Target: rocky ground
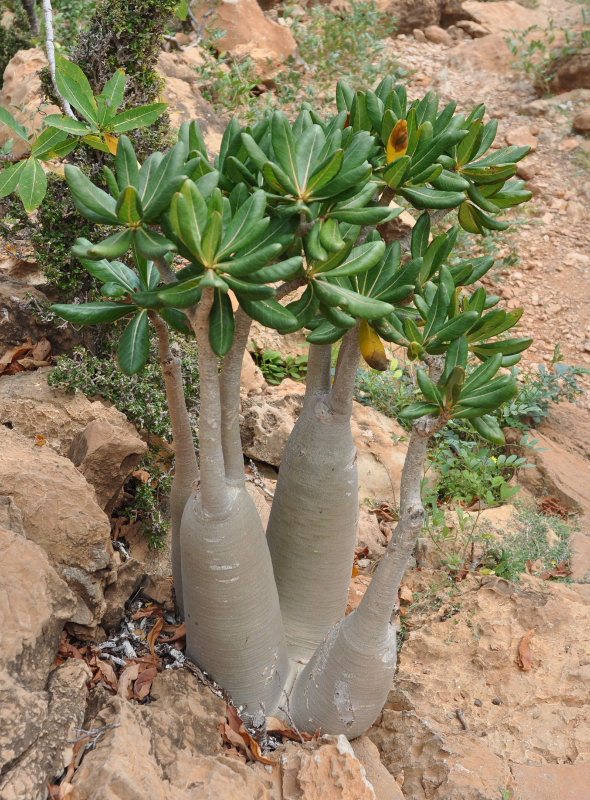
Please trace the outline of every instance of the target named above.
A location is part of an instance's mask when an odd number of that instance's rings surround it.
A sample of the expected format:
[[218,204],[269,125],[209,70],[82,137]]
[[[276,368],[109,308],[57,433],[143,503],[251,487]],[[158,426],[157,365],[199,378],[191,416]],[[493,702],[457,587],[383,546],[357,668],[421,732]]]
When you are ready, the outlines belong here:
[[[561,509],[578,515],[569,582],[559,582],[533,564],[517,583],[476,571],[450,583],[441,571],[436,549],[425,538],[400,593],[400,623],[405,634],[396,682],[381,716],[368,735],[351,744],[330,736],[302,743],[284,722],[269,723],[271,750],[262,754],[222,696],[193,665],[184,663],[182,625],[173,616],[167,554],[150,552],[137,525],[113,532],[109,516],[147,446],[121,413],[99,401],[50,389],[45,378],[55,353],[70,351],[78,336],[30,314],[46,300],[44,280],[23,242],[5,242],[0,262],[0,368],[17,363],[23,370],[0,378],[0,800],[114,800],[230,798],[285,800],[401,798],[408,800],[586,800],[590,783],[590,731],[587,688],[590,675],[590,394],[556,408],[535,434],[534,466],[518,476],[532,502],[547,496]],[[535,195],[526,208],[516,210],[510,231],[487,242],[500,264],[490,279],[510,307],[526,306],[522,331],[535,337],[523,365],[549,364],[558,342],[566,364],[590,366],[589,212],[590,188],[590,78],[576,87],[566,70],[553,96],[540,100],[529,77],[513,67],[504,34],[536,25],[580,26],[580,5],[563,0],[530,4],[385,0],[382,7],[403,9],[408,29],[386,45],[410,74],[411,97],[434,88],[444,102],[457,98],[462,109],[483,101],[499,123],[499,142],[532,144],[533,152],[518,170]],[[373,409],[355,404],[353,431],[359,452],[360,497],[371,500],[361,508],[356,574],[351,583],[350,608],[357,604],[387,539],[404,456],[403,429]],[[249,484],[264,519],[283,447],[300,407],[302,386],[289,380],[270,388],[249,357],[245,362],[242,432],[247,456],[255,461]],[[251,53],[268,80],[295,46],[289,31],[277,22],[276,8],[263,17],[254,0],[239,0],[250,24],[233,28],[226,49]],[[161,65],[176,120],[198,117],[213,148],[222,126],[200,94],[194,66],[202,57],[197,48],[162,53]],[[0,103],[21,105],[28,120],[38,105],[40,50],[20,52],[6,71]],[[490,534],[500,540],[520,525],[512,506],[484,512]],[[264,341],[257,333],[258,345],[299,353],[296,340]]]

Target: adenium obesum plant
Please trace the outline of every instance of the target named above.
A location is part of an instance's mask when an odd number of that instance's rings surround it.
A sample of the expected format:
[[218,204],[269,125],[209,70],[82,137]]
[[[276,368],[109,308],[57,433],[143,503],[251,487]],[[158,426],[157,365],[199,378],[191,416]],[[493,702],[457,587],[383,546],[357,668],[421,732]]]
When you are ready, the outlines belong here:
[[[187,622],[187,654],[228,691],[247,719],[257,725],[288,694],[291,717],[300,729],[358,736],[372,724],[386,700],[396,663],[396,632],[390,622],[400,582],[424,519],[420,483],[429,437],[453,418],[467,418],[480,435],[498,443],[503,437],[490,413],[517,392],[513,380],[500,369],[515,363],[531,340],[504,336],[518,323],[522,309],[505,312],[477,281],[493,266],[489,257],[450,262],[459,227],[433,235],[431,221],[457,212],[458,224],[473,234],[508,227],[496,214],[531,197],[513,176],[527,148],[507,147],[487,154],[496,134],[497,120],[483,123],[483,105],[467,116],[456,114],[453,103],[439,111],[436,94],[408,104],[404,87],[385,78],[374,91],[356,92],[342,83],[337,88],[337,113],[325,119],[307,104],[293,123],[277,110],[250,128],[231,121],[212,166],[197,123],[183,124],[176,144],[167,154],[153,153],[140,167],[128,138],[120,136],[112,170],[104,168],[108,192],[91,183],[76,167],[66,166],[66,178],[78,210],[90,219],[118,229],[101,243],[78,240],[73,252],[103,285],[104,302],[52,306],[59,315],[79,325],[130,319],[119,338],[118,359],[125,373],[140,371],[148,355],[150,322],[157,332],[174,437],[176,465],[172,495],[173,572],[177,603]],[[401,415],[414,421],[402,478],[399,521],[358,610],[343,619],[352,564],[358,509],[356,458],[350,428],[354,381],[361,353],[376,369],[388,366],[383,339],[406,349],[424,400],[406,406]],[[238,413],[241,365],[252,319],[283,333],[306,329],[310,350],[304,406],[284,452],[267,534],[245,486]],[[197,337],[201,403],[198,462],[193,449],[178,360],[169,347],[168,327]],[[378,227],[399,214],[402,204],[419,212],[410,238],[385,242]],[[331,375],[332,345],[341,343],[333,379]]]

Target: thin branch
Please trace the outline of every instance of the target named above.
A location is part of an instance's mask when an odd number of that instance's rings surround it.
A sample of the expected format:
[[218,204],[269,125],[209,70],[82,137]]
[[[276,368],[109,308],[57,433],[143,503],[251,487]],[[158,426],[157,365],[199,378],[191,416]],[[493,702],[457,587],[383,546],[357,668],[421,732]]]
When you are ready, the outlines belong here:
[[57,86],[56,79],[55,49],[54,44],[53,19],[51,0],[42,0],[42,5],[45,23],[45,36],[46,52],[54,91],[64,114],[72,119],[76,119],[71,107],[67,100],[62,96]]
[[168,284],[172,283],[178,280],[175,272],[164,258],[158,258],[154,259],[154,263],[163,281]]
[[276,290],[274,299],[279,301],[295,290],[305,285],[306,280],[303,276],[301,277],[295,278],[278,286]]
[[235,313],[235,328],[232,346],[224,358],[220,378],[221,408],[222,417],[221,430],[226,479],[230,482],[239,486],[244,484],[244,461],[241,441],[239,421],[241,370],[252,321],[240,306]]

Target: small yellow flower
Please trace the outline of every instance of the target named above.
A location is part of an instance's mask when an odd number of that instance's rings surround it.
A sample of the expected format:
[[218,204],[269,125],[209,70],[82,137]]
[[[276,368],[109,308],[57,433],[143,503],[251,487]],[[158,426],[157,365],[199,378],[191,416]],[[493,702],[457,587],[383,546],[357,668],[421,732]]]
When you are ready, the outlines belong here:
[[497,458],[493,456],[491,456],[492,460],[496,463],[497,462]]

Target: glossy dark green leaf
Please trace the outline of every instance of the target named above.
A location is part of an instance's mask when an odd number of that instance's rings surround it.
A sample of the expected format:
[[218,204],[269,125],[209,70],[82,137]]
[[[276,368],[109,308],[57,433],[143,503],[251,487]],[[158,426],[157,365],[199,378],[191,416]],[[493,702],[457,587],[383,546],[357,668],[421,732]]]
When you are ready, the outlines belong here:
[[89,82],[79,66],[56,54],[56,82],[58,90],[65,99],[91,123],[98,124],[97,107]]
[[132,108],[118,114],[112,120],[112,128],[114,132],[120,133],[153,124],[164,112],[167,107],[168,103],[155,103]]
[[109,261],[105,259],[97,261],[81,258],[81,262],[88,272],[99,280],[105,283],[113,282],[118,284],[130,293],[140,288],[140,281],[137,275],[133,271],[120,261]]
[[316,279],[313,283],[317,295],[322,303],[333,306],[338,306],[353,316],[362,318],[371,319],[384,316],[390,313],[393,308],[387,303],[366,297],[339,285]]
[[50,306],[50,310],[64,319],[75,324],[84,325],[96,324],[110,322],[114,321],[136,310],[135,306],[130,304],[110,302],[92,302],[80,304],[54,304]]
[[134,226],[142,220],[143,212],[141,201],[137,190],[132,186],[127,186],[120,194],[118,199],[116,208],[117,214],[121,222],[127,225]]
[[78,240],[72,249],[72,253],[79,258],[98,259],[106,259],[108,260],[117,258],[128,250],[131,244],[133,235],[131,229],[123,229],[114,234],[101,242],[87,245]]
[[137,161],[137,157],[131,142],[127,136],[123,135],[118,138],[117,152],[115,158],[115,169],[118,185],[121,191],[129,186],[139,190],[140,186],[139,177],[139,167]]
[[80,169],[70,164],[65,164],[65,177],[72,194],[73,201],[80,213],[95,222],[106,224],[120,224],[116,213],[116,203],[115,199],[96,186],[82,173]]
[[209,342],[214,353],[219,356],[224,356],[230,349],[233,341],[234,331],[234,316],[231,301],[228,295],[219,289],[214,289],[214,299],[209,318]]
[[163,257],[168,253],[176,249],[173,243],[160,234],[142,226],[134,231],[135,244],[139,253],[145,258],[152,261]]
[[505,444],[505,437],[496,419],[490,415],[485,414],[480,417],[475,417],[470,420],[470,423],[476,432],[487,441],[497,445],[501,445]]
[[416,419],[426,415],[432,414],[435,412],[439,411],[439,407],[435,404],[424,402],[417,402],[409,405],[402,409],[398,414],[399,417],[405,419]]
[[17,186],[22,169],[23,169],[26,162],[22,161],[9,166],[0,172],[0,198],[4,197],[12,193]]
[[347,328],[338,328],[331,324],[328,320],[324,320],[306,337],[309,342],[313,344],[330,344],[339,340],[346,332]]
[[133,375],[142,369],[149,355],[149,328],[147,310],[142,310],[130,321],[120,338],[117,353],[117,360],[122,371],[128,375]]
[[278,329],[288,328],[299,322],[297,318],[287,309],[274,299],[255,301],[248,300],[242,297],[240,300],[240,304],[246,313],[251,317],[267,327]]
[[26,160],[18,178],[18,185],[17,190],[26,211],[31,212],[35,210],[41,202],[45,196],[47,188],[47,180],[41,162],[36,158],[32,156]]
[[408,200],[411,204],[420,209],[444,209],[456,207],[462,203],[465,198],[465,194],[461,192],[447,192],[425,187],[405,187],[399,190],[403,197]]
[[54,130],[56,129],[65,133],[77,136],[85,136],[91,134],[95,129],[87,123],[57,114],[49,115],[45,118],[45,123]]

